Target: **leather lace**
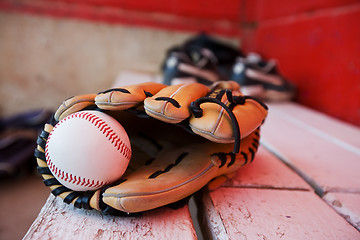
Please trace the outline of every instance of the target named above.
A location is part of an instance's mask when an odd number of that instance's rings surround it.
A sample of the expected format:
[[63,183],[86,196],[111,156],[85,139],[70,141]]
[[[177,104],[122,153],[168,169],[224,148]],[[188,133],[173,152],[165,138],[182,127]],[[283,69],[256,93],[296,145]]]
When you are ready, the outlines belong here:
[[[221,91],[214,97],[206,97],[200,98],[191,103],[190,109],[193,114],[195,118],[199,118],[203,116],[203,110],[200,105],[207,102],[211,102],[219,105],[228,113],[231,120],[234,133],[234,143],[233,154],[236,154],[240,152],[241,138],[241,134],[239,124],[234,114],[231,109],[230,105],[244,105],[247,99],[252,99],[259,103],[264,109],[268,110],[267,105],[255,98],[250,96],[233,96],[232,91],[227,89]],[[225,94],[230,104],[229,106],[222,102],[221,99],[224,94]]]

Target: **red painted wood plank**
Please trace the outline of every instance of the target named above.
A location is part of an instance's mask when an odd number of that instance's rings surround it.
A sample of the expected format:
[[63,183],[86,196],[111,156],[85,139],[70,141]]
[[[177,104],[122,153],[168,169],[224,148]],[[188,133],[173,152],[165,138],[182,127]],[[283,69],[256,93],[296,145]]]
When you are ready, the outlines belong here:
[[360,233],[348,223],[332,209],[312,192],[304,191],[294,191],[232,188],[221,188],[215,191],[210,192],[210,196],[205,195],[204,198],[210,197],[211,201],[204,201],[206,204],[202,206],[204,215],[204,219],[207,219],[207,228],[217,230],[211,233],[217,239],[350,239],[360,239]]
[[[272,111],[270,106],[269,115],[262,129],[262,141],[265,146],[282,158],[302,175],[305,179],[321,188],[320,191],[339,191],[360,192],[360,180],[359,176],[360,164],[360,150],[355,147],[351,148],[345,147],[332,139],[328,139],[326,134],[321,134],[314,132],[312,128],[308,128],[306,123],[302,124],[301,120],[289,117],[276,111]],[[358,139],[360,139],[360,136],[354,132]]]
[[50,195],[46,203],[38,216],[23,239],[197,239],[187,205],[186,207],[175,210],[166,207],[144,213],[142,216],[132,217],[120,217],[103,215],[96,211],[77,209],[70,205],[64,204],[60,198]]
[[277,158],[262,146],[260,146],[254,161],[250,164],[240,169],[239,170],[237,175],[222,185],[228,187],[244,187],[265,188],[269,188],[290,189],[294,189],[311,190],[310,186],[301,178]]
[[340,214],[350,223],[360,231],[360,194],[358,193],[346,193],[335,192],[331,193],[328,193],[322,197],[324,200]]
[[210,197],[207,191],[201,191],[195,195],[195,198],[198,209],[198,218],[202,220],[199,223],[200,228],[203,235],[204,239],[215,239],[220,240],[225,239],[229,239],[226,229],[220,215],[217,210],[214,206]]
[[347,123],[334,118],[330,116],[311,109],[307,107],[297,104],[290,102],[284,102],[282,103],[276,103],[268,104],[272,112],[276,112],[276,114],[281,115],[285,118],[292,119],[294,123],[296,122],[301,125],[310,130],[319,134],[327,137],[327,138],[344,145],[349,145],[348,148],[356,148],[360,149],[360,143],[359,139],[360,133],[360,128],[356,126]]

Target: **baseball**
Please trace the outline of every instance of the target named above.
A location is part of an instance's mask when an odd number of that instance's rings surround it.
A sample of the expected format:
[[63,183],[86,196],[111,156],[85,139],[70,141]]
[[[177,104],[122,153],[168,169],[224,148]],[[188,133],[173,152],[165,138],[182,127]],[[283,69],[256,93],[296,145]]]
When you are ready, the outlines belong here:
[[47,163],[50,170],[56,179],[62,184],[68,188],[77,191],[85,191],[96,190],[117,180],[123,175],[128,165],[131,155],[131,148],[129,139],[126,132],[120,123],[110,116],[105,113],[97,111],[81,111],[68,116],[56,124],[50,133],[45,146],[45,154]]

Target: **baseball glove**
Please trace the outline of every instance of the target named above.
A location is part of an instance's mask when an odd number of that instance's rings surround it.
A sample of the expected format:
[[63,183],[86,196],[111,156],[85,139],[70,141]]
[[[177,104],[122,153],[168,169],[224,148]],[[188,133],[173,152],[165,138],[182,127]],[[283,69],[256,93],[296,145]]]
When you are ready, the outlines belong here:
[[[260,132],[260,127],[267,115],[267,106],[252,97],[242,95],[236,82],[227,81],[216,83],[209,87],[198,83],[194,83],[171,86],[150,82],[113,89],[95,94],[76,96],[64,101],[55,113],[51,122],[45,125],[44,129],[38,138],[35,154],[38,165],[38,172],[43,176],[45,185],[51,187],[53,195],[61,197],[68,204],[72,203],[76,208],[96,209],[107,214],[114,214],[118,212],[133,213],[145,211],[176,202],[189,196],[208,184],[209,188],[214,188],[236,173],[239,168],[253,161],[259,144]],[[52,174],[48,167],[45,156],[45,145],[50,132],[56,123],[72,113],[88,109],[103,111],[118,120],[127,132],[131,142],[132,156],[128,167],[121,179],[111,185],[95,191],[80,192],[71,190],[60,184]]]

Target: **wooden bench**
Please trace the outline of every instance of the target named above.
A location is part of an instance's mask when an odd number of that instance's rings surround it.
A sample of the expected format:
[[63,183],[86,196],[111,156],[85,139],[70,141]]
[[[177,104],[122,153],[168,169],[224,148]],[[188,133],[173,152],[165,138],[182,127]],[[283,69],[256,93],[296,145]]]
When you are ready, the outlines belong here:
[[[23,239],[360,239],[360,129],[294,103],[269,103],[269,115],[262,129],[261,145],[253,163],[239,170],[237,176],[213,191],[209,191],[205,188],[194,196],[196,207],[191,206],[191,212],[188,205],[176,210],[166,207],[147,212],[140,216],[123,217],[105,216],[95,211],[77,209],[70,205],[63,203],[61,199],[50,196],[45,205]],[[120,76],[114,86],[120,86],[129,82],[160,81],[155,77],[150,75],[125,73]]]

